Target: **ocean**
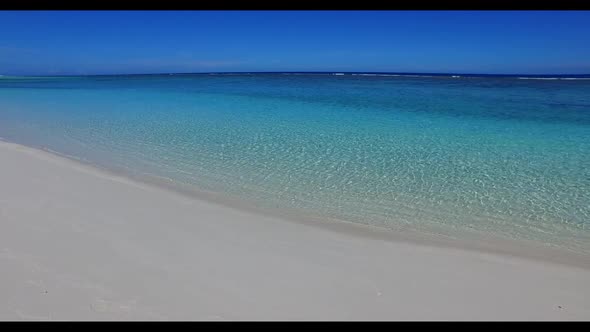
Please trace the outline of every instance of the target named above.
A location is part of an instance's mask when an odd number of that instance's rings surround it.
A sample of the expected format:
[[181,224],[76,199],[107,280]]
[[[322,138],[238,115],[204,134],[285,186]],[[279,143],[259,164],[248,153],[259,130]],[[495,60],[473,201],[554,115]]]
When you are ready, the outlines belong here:
[[264,209],[280,209],[303,217],[328,218],[398,230],[413,230],[447,235],[478,234],[531,241],[590,254],[590,76],[548,76],[440,75],[380,73],[213,73],[189,74],[35,77],[0,77],[0,136],[5,140],[48,150],[103,168],[143,178],[163,180],[173,186],[214,193]]

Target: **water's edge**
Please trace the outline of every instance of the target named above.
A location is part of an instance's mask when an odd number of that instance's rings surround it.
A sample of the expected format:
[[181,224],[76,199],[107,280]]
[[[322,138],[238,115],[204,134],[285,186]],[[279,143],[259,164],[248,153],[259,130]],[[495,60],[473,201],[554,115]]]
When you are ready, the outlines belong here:
[[587,269],[590,269],[590,255],[574,251],[567,248],[553,246],[541,242],[524,239],[509,239],[491,234],[471,233],[456,229],[454,236],[432,232],[426,232],[403,228],[393,229],[367,224],[351,222],[346,220],[323,217],[311,214],[307,215],[302,215],[301,211],[291,211],[284,209],[275,209],[257,206],[251,202],[221,193],[203,190],[193,185],[184,187],[180,186],[169,179],[152,176],[143,176],[118,169],[104,167],[79,158],[48,149],[42,146],[36,146],[13,141],[0,136],[0,145],[12,145],[35,155],[44,154],[68,163],[88,173],[155,190],[163,190],[169,193],[192,199],[203,201],[216,205],[260,215],[272,217],[285,222],[293,222],[313,227],[317,227],[351,236],[358,236],[373,240],[403,242],[423,246],[449,248],[465,251],[475,252],[481,255],[497,255],[523,259],[527,259]]

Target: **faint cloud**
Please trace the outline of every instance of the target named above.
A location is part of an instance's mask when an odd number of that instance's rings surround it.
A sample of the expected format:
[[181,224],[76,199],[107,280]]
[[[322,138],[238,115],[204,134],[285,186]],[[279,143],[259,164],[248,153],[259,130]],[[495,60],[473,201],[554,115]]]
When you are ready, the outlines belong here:
[[0,46],[0,55],[26,55],[39,54],[38,50],[27,48],[8,46]]
[[204,61],[199,60],[187,63],[187,65],[191,66],[200,67],[213,67],[226,66],[230,66],[241,65],[246,63],[245,61],[223,60],[213,60],[209,61],[205,60],[205,61]]
[[159,68],[165,68],[181,70],[197,70],[230,67],[242,65],[249,62],[243,60],[221,59],[197,59],[175,58],[152,58],[150,59],[138,59],[127,63],[131,67],[141,67],[142,69]]

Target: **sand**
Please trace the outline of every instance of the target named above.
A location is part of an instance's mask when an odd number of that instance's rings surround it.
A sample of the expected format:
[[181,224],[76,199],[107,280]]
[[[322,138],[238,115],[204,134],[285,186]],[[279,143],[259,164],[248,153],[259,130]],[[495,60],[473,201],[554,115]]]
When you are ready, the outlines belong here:
[[405,241],[383,235],[390,231],[332,224],[328,227],[252,212],[194,198],[162,188],[113,175],[50,153],[6,142],[0,142],[0,320],[590,320],[590,266],[585,258],[567,258],[551,251],[537,251],[537,258],[442,245],[425,241]]

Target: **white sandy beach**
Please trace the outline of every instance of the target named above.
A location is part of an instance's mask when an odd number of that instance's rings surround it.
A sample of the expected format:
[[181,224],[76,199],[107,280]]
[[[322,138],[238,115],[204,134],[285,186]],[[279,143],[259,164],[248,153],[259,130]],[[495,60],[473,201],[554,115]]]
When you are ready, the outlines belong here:
[[402,241],[380,234],[389,231],[335,224],[325,227],[237,209],[187,196],[165,189],[116,176],[49,153],[0,141],[0,320],[590,320],[590,266],[585,258],[566,259],[548,249],[534,258],[420,242]]

